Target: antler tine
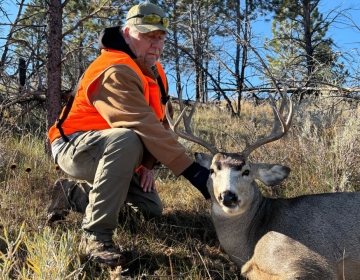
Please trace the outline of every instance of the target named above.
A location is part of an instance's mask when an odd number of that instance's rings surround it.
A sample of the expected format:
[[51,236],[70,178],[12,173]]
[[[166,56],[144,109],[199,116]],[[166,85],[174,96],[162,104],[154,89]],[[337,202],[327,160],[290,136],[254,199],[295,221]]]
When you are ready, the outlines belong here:
[[283,111],[285,107],[286,103],[287,100],[286,95],[288,91],[288,87],[285,83],[281,83],[283,87],[283,90],[279,90],[279,92],[282,98],[280,107],[279,111],[282,116],[283,112]]
[[292,100],[291,98],[287,98],[288,86],[284,83],[282,83],[284,89],[280,93],[282,97],[280,110],[279,111],[281,117],[286,104],[287,99],[289,99],[289,112],[288,117],[286,121],[286,125],[287,129],[285,133],[285,135],[288,130],[292,121],[293,115],[293,105]]
[[[277,140],[284,136],[289,130],[293,115],[293,104],[291,98],[289,98],[289,112],[286,122],[282,116],[282,112],[285,106],[284,99],[286,103],[287,96],[285,91],[282,95],[282,99],[280,107],[280,111],[276,109],[274,100],[272,96],[270,96],[271,101],[273,105],[274,121],[273,128],[271,134],[267,137],[260,139],[254,143],[250,145],[246,145],[245,149],[242,152],[243,155],[248,156],[256,149],[263,145]],[[281,126],[281,130],[279,132],[279,122]]]
[[[187,140],[198,144],[204,147],[211,152],[211,154],[215,155],[218,151],[216,147],[195,136],[194,135],[191,130],[190,123],[194,110],[195,107],[197,102],[196,102],[189,115],[190,116],[186,116],[185,112],[187,108],[184,108],[179,116],[174,123],[170,115],[168,107],[168,103],[171,101],[168,101],[166,105],[166,111],[165,109],[166,117],[172,130],[178,135],[183,138]],[[186,129],[186,133],[183,132],[178,129],[178,126],[180,122],[181,118],[183,118],[185,129]]]

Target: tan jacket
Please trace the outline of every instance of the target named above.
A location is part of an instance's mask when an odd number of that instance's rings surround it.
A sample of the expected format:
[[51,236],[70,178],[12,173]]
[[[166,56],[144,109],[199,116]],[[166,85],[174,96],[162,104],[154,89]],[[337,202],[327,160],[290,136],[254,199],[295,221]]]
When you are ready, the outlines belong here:
[[[96,90],[97,94],[91,94],[91,101],[94,106],[111,127],[122,127],[131,129],[138,134],[141,138],[147,151],[145,152],[142,164],[146,167],[151,169],[156,159],[173,171],[176,176],[180,175],[193,161],[186,153],[185,149],[173,136],[171,132],[167,131],[168,124],[166,119],[163,126],[159,121],[151,108],[145,101],[142,91],[143,88],[141,80],[137,73],[126,65],[116,65],[108,69],[100,76],[96,85]],[[134,59],[144,74],[155,79],[153,72],[150,68],[148,68],[142,59]]]

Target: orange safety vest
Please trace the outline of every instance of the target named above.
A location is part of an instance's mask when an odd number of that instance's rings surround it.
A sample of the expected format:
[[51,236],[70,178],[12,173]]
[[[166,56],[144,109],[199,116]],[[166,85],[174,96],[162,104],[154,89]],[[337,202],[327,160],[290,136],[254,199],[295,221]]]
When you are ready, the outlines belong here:
[[[144,75],[136,63],[125,53],[121,51],[111,50],[103,50],[101,55],[90,65],[81,81],[72,105],[68,114],[61,127],[65,135],[70,135],[78,131],[101,130],[110,128],[109,124],[104,119],[98,112],[95,107],[91,104],[89,97],[93,94],[97,84],[96,82],[103,72],[112,66],[121,64],[130,66],[139,76],[142,80],[144,97],[147,103],[151,106],[159,120],[162,121],[165,116],[165,102],[162,102],[161,90],[158,83],[149,77]],[[49,130],[48,136],[51,143],[56,139],[62,136],[55,123]],[[159,62],[156,62],[156,64],[165,93],[167,93],[167,82],[164,70]],[[61,115],[63,115],[66,107],[63,110]]]

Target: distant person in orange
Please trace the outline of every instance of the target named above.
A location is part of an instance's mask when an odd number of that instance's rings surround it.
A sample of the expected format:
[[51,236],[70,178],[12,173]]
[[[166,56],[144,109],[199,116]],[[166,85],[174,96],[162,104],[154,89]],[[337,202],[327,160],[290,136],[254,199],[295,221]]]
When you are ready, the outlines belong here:
[[125,26],[107,28],[100,33],[99,42],[102,53],[86,70],[81,81],[72,105],[65,107],[60,118],[61,122],[51,127],[48,134],[52,147],[53,157],[62,170],[73,177],[87,182],[89,186],[89,195],[82,227],[86,244],[86,251],[89,256],[99,262],[112,266],[123,265],[126,261],[112,240],[113,231],[117,228],[119,210],[125,201],[130,201],[150,216],[162,215],[162,204],[156,189],[152,169],[157,161],[165,165],[177,176],[182,175],[203,194],[206,199],[210,198],[206,185],[210,171],[196,163],[187,155],[184,147],[173,137],[165,116],[165,105],[168,98],[168,88],[166,76],[159,61],[167,34],[169,21],[162,9],[148,1],[131,7],[127,14]]

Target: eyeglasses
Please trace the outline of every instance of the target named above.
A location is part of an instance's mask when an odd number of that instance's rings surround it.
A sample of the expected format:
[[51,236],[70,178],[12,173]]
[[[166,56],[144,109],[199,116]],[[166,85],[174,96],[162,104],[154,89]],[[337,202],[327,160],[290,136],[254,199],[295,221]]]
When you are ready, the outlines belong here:
[[145,15],[141,14],[137,14],[137,15],[131,17],[126,20],[129,20],[133,18],[142,18],[142,23],[149,24],[156,24],[160,23],[166,28],[168,28],[169,24],[169,19],[165,17],[162,17],[156,14],[151,14]]

